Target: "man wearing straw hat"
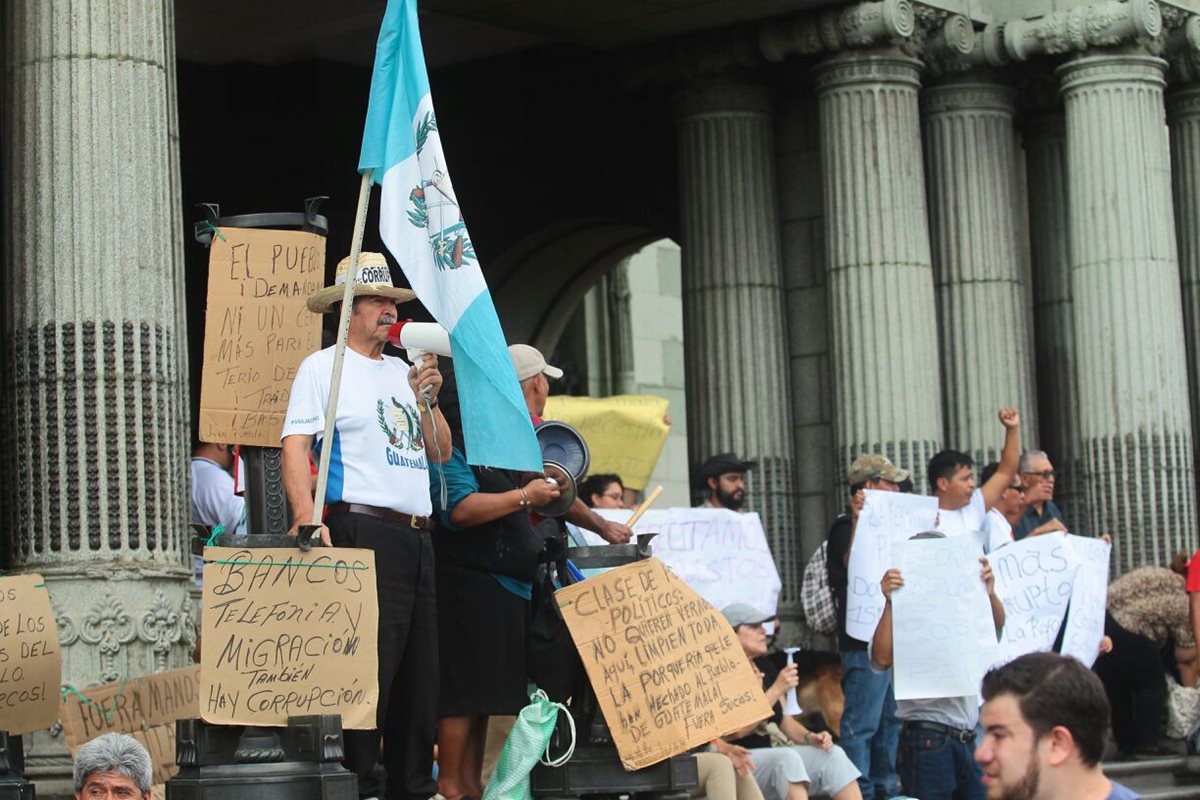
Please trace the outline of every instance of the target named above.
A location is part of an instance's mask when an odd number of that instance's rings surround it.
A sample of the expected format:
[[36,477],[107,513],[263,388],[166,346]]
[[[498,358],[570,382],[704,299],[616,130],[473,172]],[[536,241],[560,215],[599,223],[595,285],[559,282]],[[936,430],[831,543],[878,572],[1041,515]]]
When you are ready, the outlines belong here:
[[[329,512],[320,532],[322,543],[375,551],[379,608],[379,696],[376,731],[345,731],[346,767],[358,775],[360,797],[378,796],[382,788],[372,773],[383,735],[388,800],[425,800],[437,792],[432,772],[438,679],[438,651],[427,459],[444,462],[451,452],[450,431],[436,403],[442,380],[435,355],[427,354],[414,366],[382,353],[398,315],[397,304],[415,299],[413,291],[394,286],[383,254],[363,252],[360,257],[345,343],[323,501]],[[336,366],[336,346],[309,355],[297,369],[282,435],[282,464],[287,494],[297,523],[307,523],[313,518],[314,502],[308,456],[314,445],[319,453],[325,445],[326,411]],[[350,258],[338,264],[335,283],[309,296],[306,306],[315,313],[328,313],[343,299]]]

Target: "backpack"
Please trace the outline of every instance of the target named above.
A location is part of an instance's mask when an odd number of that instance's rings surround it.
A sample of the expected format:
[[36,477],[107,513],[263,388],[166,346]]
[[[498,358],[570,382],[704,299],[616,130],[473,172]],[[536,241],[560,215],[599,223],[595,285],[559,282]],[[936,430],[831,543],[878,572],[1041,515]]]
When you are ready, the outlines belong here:
[[828,579],[827,564],[827,539],[818,548],[804,570],[800,595],[801,602],[805,617],[810,629],[819,634],[832,635],[838,631],[836,606]]

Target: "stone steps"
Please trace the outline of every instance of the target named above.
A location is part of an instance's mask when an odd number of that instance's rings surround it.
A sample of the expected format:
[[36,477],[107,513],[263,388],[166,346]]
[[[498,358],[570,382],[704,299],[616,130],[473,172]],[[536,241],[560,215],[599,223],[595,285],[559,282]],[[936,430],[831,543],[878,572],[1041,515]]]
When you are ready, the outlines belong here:
[[1114,761],[1104,762],[1104,771],[1109,778],[1126,786],[1149,800],[1200,800],[1200,760],[1194,756],[1175,755],[1143,760]]

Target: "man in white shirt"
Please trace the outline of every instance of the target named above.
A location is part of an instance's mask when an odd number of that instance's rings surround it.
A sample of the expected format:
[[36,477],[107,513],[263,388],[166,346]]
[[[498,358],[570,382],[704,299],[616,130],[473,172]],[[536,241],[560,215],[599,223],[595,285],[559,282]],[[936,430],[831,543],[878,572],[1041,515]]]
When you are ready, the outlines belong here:
[[[360,798],[379,796],[381,788],[373,774],[382,733],[387,738],[384,753],[388,800],[426,800],[437,792],[432,770],[438,691],[438,652],[427,458],[443,462],[452,454],[449,429],[436,404],[442,381],[435,355],[426,354],[419,365],[410,366],[399,358],[382,354],[398,314],[397,303],[415,299],[413,292],[393,286],[388,265],[381,253],[361,253],[331,444],[322,440],[334,358],[333,346],[312,354],[301,363],[294,380],[282,436],[282,464],[285,486],[297,525],[311,522],[314,504],[308,456],[312,448],[332,447],[324,502],[329,512],[320,534],[325,544],[374,550],[379,608],[378,655],[379,669],[378,728],[373,731],[345,731],[345,766],[357,774]],[[307,299],[308,308],[316,314],[338,309],[349,264],[348,258],[339,263],[335,285],[321,289]]]
[[1016,477],[1020,453],[1019,431],[1020,423],[1019,412],[1014,408],[1003,408],[998,416],[1005,429],[1005,440],[999,465],[994,475],[981,488],[976,488],[973,459],[965,453],[949,450],[939,452],[929,462],[927,473],[931,492],[937,497],[939,508],[935,529],[949,537],[985,530],[986,512],[995,505]]
[[[1014,541],[1014,527],[1025,511],[1025,486],[1018,476],[1002,494],[1000,500],[987,512],[984,529],[988,534],[985,552],[990,553],[1002,546]],[[997,462],[991,462],[982,469],[981,480],[985,485],[995,474],[1000,466]]]
[[[216,529],[219,525],[223,533],[245,533],[245,502],[243,497],[235,493],[235,481],[230,472],[234,464],[234,450],[232,445],[200,442],[194,450],[191,459],[192,490],[191,495],[191,521]],[[196,585],[201,586],[203,562],[202,556],[193,556]]]

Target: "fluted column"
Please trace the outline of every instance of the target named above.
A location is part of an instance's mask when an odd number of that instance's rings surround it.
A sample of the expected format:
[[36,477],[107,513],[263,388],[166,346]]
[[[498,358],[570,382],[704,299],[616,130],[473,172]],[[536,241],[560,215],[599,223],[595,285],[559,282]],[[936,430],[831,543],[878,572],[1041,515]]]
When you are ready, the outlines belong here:
[[926,465],[941,441],[942,422],[933,277],[928,236],[918,108],[919,62],[893,51],[866,51],[834,57],[817,66],[823,181],[838,462],[845,465],[862,452],[879,452],[913,472],[919,492],[923,490]]
[[1167,114],[1170,134],[1176,230],[1183,295],[1183,309],[1188,358],[1188,369],[1193,430],[1200,424],[1200,82],[1192,82],[1168,93]]
[[936,285],[945,412],[945,440],[950,447],[971,454],[979,465],[998,459],[1003,437],[996,420],[997,408],[1010,405],[1021,408],[1024,441],[1037,441],[1036,407],[1033,401],[1032,360],[1018,218],[1019,201],[1013,120],[1015,112],[1011,88],[976,75],[965,75],[926,88],[921,97],[929,212],[929,229]]
[[1080,406],[1080,425],[1092,533],[1112,533],[1118,572],[1143,564],[1164,564],[1174,552],[1194,550],[1196,522],[1192,438],[1188,398],[1186,361],[1163,95],[1165,61],[1138,51],[1076,57],[1059,67],[1066,114],[1072,276]]
[[[52,4],[28,0],[4,4],[6,108],[3,134],[6,406],[4,448],[15,455],[16,470],[3,481],[10,563],[15,570],[43,573],[58,617],[65,681],[81,687],[186,664],[194,639],[187,589],[187,486],[186,349],[183,345],[178,166],[174,99],[173,4],[167,0],[66,0]],[[62,740],[38,733],[27,745],[29,774],[38,777],[39,793],[56,794],[71,769]]]
[[749,475],[749,505],[760,513],[784,584],[783,603],[792,605],[799,599],[799,537],[794,524],[795,488],[781,260],[774,170],[773,95],[760,87],[718,80],[694,83],[676,98],[679,128],[682,223],[682,290],[684,315],[689,456],[693,465],[718,452],[732,451],[759,464]]
[[1061,507],[1072,530],[1089,531],[1084,492],[1079,424],[1079,395],[1076,371],[1077,341],[1075,334],[1072,297],[1065,124],[1062,112],[1050,112],[1031,117],[1024,127],[1034,299],[1034,345],[1037,380],[1040,447],[1048,453],[1057,473],[1054,502]]

